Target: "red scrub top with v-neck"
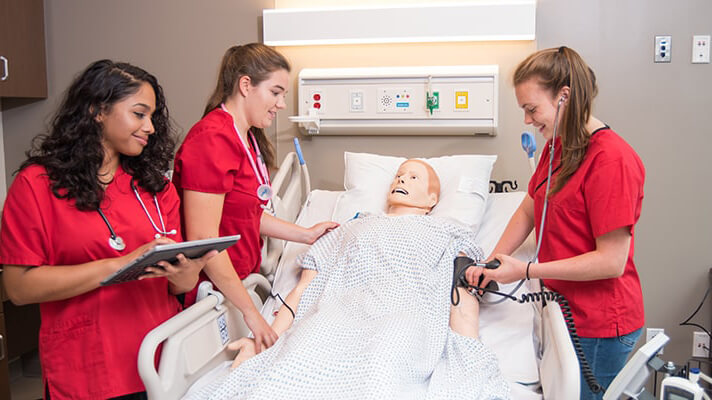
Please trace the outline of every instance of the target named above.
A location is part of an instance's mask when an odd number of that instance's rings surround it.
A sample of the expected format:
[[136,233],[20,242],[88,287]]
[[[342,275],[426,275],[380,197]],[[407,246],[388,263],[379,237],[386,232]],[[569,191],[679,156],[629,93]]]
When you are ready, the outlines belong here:
[[[584,158],[579,167],[560,191],[549,198],[539,258],[540,263],[564,259],[580,255],[596,249],[596,238],[620,228],[626,227],[630,229],[631,237],[630,248],[622,277],[588,281],[544,280],[545,285],[564,296],[570,303],[574,320],[579,336],[593,338],[607,338],[628,334],[644,325],[644,316],[642,291],[634,260],[635,227],[641,212],[645,171],[642,161],[631,147],[612,130],[607,127],[594,132]],[[549,141],[543,151],[538,167],[530,181],[528,193],[534,199],[535,229],[537,236],[542,216],[549,162]],[[560,138],[556,138],[554,169],[560,164],[561,148]],[[558,171],[553,174],[553,185],[558,175]]]
[[[145,334],[180,311],[180,305],[170,291],[166,278],[154,278],[102,287],[69,299],[40,303],[41,321],[39,347],[43,378],[52,399],[104,399],[144,391],[137,367],[138,350]],[[24,169],[18,174],[9,190],[5,204],[0,232],[0,263],[11,265],[42,266],[76,265],[96,260],[121,256],[154,239],[155,231],[130,186],[130,176],[119,167],[112,182],[107,187],[101,207],[117,235],[124,239],[127,248],[120,252],[108,246],[109,230],[97,211],[78,211],[73,200],[59,199],[53,195],[44,167],[33,165]],[[169,184],[157,197],[167,230],[178,229],[178,234],[169,237],[180,242],[179,198],[173,186]],[[157,211],[152,196],[137,186],[140,195],[155,223],[160,227]]]
[[[267,204],[256,196],[259,182],[235,129],[232,116],[219,107],[208,114],[191,128],[176,155],[174,166],[173,181],[179,193],[186,189],[206,193],[225,194],[224,202],[219,229],[219,236],[240,234],[242,239],[226,250],[240,279],[244,279],[251,273],[260,271],[262,240],[260,236],[260,224],[263,211],[262,205]],[[186,295],[185,304],[190,306],[195,300],[196,289]],[[250,146],[252,157],[256,161],[255,150]],[[200,280],[208,279],[203,275]]]

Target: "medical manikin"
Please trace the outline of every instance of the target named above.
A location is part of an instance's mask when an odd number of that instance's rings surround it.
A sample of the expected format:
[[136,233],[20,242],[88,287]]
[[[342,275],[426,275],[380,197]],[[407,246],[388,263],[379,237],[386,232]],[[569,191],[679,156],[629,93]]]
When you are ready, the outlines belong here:
[[272,325],[280,337],[273,347],[256,356],[252,338],[243,338],[229,345],[239,352],[228,375],[189,394],[190,398],[232,399],[255,398],[315,398],[366,399],[370,398],[437,399],[509,399],[509,389],[500,373],[496,358],[478,339],[479,307],[477,299],[458,286],[461,302],[452,306],[450,299],[454,257],[464,254],[475,259],[482,259],[481,249],[474,244],[474,232],[454,222],[428,215],[439,199],[440,184],[438,176],[430,165],[420,160],[407,160],[400,166],[387,194],[386,214],[362,216],[344,224],[315,243],[304,257],[301,278],[280,309]]

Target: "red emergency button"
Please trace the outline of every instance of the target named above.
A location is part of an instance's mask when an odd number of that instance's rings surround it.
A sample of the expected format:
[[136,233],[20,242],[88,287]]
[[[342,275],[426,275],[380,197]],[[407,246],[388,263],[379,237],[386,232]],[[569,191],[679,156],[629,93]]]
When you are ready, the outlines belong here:
[[316,101],[319,101],[321,98],[320,94],[317,93],[313,95],[313,99]]
[[319,109],[320,109],[321,105],[319,102],[315,102],[313,106],[314,108]]

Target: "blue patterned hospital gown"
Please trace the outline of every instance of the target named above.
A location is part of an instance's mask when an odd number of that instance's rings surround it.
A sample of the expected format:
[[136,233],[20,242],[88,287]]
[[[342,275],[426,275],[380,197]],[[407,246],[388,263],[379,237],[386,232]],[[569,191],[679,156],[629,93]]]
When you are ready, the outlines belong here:
[[482,258],[481,250],[475,245],[473,231],[448,220],[416,215],[396,216],[379,215],[352,220],[317,241],[305,255],[302,267],[319,271],[303,294],[293,326],[269,349],[245,362],[226,376],[202,389],[191,398],[228,399],[506,399],[510,396],[508,387],[499,370],[496,358],[480,341],[454,333],[449,327],[450,293],[454,257],[461,251],[474,258]]

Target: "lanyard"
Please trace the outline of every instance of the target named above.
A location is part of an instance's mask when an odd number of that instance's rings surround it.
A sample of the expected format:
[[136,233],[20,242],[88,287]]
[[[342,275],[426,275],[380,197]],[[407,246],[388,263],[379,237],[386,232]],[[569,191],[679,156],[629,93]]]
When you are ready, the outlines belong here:
[[[270,185],[269,175],[262,157],[260,150],[252,133],[248,132],[249,137],[252,141],[259,163],[256,163],[252,156],[247,144],[240,135],[237,126],[233,120],[233,127],[245,151],[251,166],[260,185]],[[229,113],[223,103],[221,106],[222,110],[229,114]]]

